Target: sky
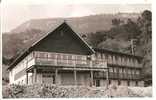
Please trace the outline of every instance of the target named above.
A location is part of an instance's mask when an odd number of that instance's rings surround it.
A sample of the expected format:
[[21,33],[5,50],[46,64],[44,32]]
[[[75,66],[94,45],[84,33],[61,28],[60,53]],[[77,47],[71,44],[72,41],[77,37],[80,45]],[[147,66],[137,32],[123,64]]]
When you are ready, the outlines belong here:
[[64,18],[71,17],[78,17],[91,15],[100,14],[105,14],[109,13],[114,14],[114,13],[123,12],[130,13],[135,12],[140,13],[146,9],[151,10],[151,5],[149,4],[70,4],[66,5],[60,4],[29,4],[25,5],[5,4],[6,5],[2,5],[1,10],[2,18],[1,23],[2,21],[2,32],[8,32],[13,29],[17,27],[19,25],[31,19],[47,18],[51,18],[64,17]]

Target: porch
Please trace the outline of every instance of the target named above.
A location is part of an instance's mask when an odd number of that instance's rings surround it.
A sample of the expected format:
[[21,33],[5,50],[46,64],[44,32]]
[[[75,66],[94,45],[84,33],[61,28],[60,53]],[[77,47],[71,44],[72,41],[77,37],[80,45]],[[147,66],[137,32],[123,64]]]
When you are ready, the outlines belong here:
[[[83,67],[73,67],[57,66],[48,66],[36,65],[31,67],[27,69],[26,70],[26,84],[37,84],[35,83],[44,84],[48,84],[65,85],[72,85],[79,86],[77,85],[91,86],[95,86],[99,83],[96,80],[95,76],[97,72],[105,73],[103,77],[105,77],[106,80],[108,80],[108,68],[99,68]],[[29,75],[30,74],[32,75]]]

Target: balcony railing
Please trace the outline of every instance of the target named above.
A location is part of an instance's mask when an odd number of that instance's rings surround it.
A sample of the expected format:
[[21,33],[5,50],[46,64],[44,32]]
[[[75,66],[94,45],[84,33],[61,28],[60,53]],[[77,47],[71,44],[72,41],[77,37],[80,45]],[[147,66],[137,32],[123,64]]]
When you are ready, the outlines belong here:
[[[34,51],[34,60],[32,59],[33,60],[35,65],[56,66],[74,67],[87,67],[102,68],[106,68],[107,66],[107,62],[102,60],[91,60],[87,59],[87,56],[83,55],[75,55],[71,54],[59,53],[54,53],[44,52],[40,52],[36,51],[35,53]],[[31,62],[30,64],[32,65]]]
[[117,73],[109,72],[109,78],[114,78],[114,79],[118,78],[123,79],[139,79],[140,77],[140,75],[136,74],[131,74],[121,73]]
[[40,65],[46,65],[59,66],[74,67],[87,67],[102,68],[106,68],[107,67],[107,63],[102,61],[96,61],[98,60],[95,61],[83,60],[69,59],[71,60],[67,59],[52,59],[40,58],[36,58],[35,60],[35,64]]
[[107,73],[105,72],[95,72],[94,74],[94,78],[106,78],[107,77]]

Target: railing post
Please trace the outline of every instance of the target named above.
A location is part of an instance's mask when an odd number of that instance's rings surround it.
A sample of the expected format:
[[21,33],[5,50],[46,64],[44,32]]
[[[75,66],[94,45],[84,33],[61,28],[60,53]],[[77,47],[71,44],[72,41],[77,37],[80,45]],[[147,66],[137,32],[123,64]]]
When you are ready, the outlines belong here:
[[91,77],[91,86],[93,86],[93,71],[91,69],[90,73]]
[[57,86],[58,82],[58,69],[56,67],[55,72],[55,83]]
[[34,73],[33,78],[34,76],[33,80],[33,83],[36,83],[37,77],[37,72],[36,68],[34,68],[34,72],[33,75]]
[[74,68],[74,85],[77,86],[77,72]]
[[106,77],[107,84],[106,88],[108,89],[109,83],[109,68],[107,66]]
[[26,83],[28,86],[28,72],[26,70]]

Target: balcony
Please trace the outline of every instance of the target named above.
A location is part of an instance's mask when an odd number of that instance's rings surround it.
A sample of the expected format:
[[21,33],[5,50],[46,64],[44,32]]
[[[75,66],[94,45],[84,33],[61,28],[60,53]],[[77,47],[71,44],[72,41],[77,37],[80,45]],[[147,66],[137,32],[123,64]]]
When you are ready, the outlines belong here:
[[105,72],[95,72],[94,74],[94,78],[107,78],[107,73]]
[[141,77],[139,75],[135,74],[131,74],[121,73],[117,73],[109,72],[109,78],[118,79],[118,78],[123,79],[131,79],[129,80],[134,79],[139,79]]
[[84,67],[99,68],[107,68],[107,63],[106,61],[98,60],[88,60],[87,57],[88,56],[82,55],[67,54],[63,53],[55,53],[43,52],[35,51],[33,57],[29,62],[28,64],[29,66],[36,65],[51,66],[58,66],[71,67],[75,68],[73,67],[79,67],[79,68],[83,67],[84,69]]

